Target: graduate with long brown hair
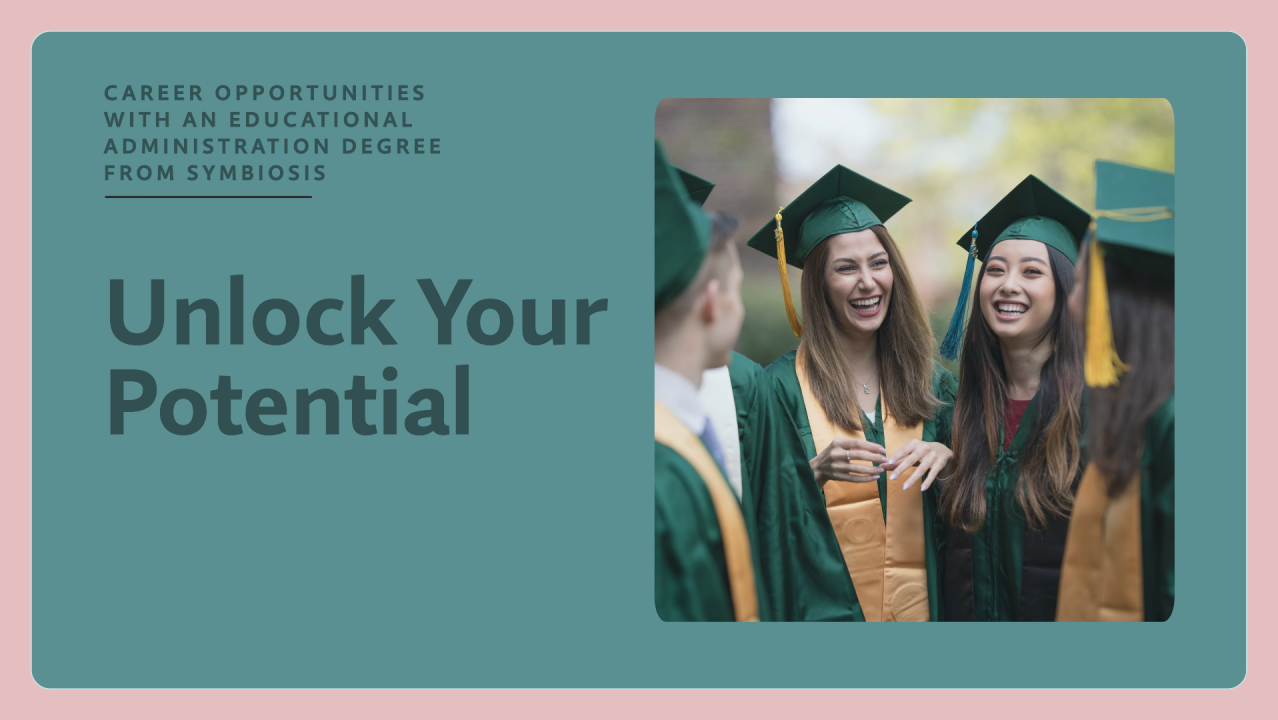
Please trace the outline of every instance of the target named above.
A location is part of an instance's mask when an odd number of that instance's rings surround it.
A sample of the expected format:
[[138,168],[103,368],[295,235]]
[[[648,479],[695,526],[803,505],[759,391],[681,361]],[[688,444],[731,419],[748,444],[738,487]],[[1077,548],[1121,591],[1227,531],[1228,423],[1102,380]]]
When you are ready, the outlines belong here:
[[[933,537],[936,520],[935,492],[929,488],[952,457],[947,445],[955,379],[934,360],[934,341],[926,313],[897,245],[883,224],[911,200],[844,167],[837,166],[797,197],[749,241],[750,246],[777,258],[786,310],[800,346],[766,368],[774,396],[798,443],[742,443],[746,456],[766,454],[773,466],[807,465],[803,483],[762,489],[768,495],[760,499],[757,483],[746,481],[745,504],[758,532],[757,554],[772,609],[783,620],[925,621],[937,618],[939,598]],[[802,268],[803,322],[793,307],[787,265]]]
[[1097,161],[1097,219],[1085,247],[1069,309],[1085,327],[1085,371],[1088,393],[1087,466],[1072,513],[1062,575],[1057,619],[1063,621],[1166,621],[1174,604],[1174,346],[1174,178],[1171,174],[1108,162]]
[[1054,619],[1067,520],[1079,467],[1081,432],[1082,359],[1077,325],[1065,307],[1073,282],[1077,249],[1091,216],[1032,175],[1027,177],[958,241],[969,254],[967,275],[950,330],[942,344],[943,357],[958,347],[972,266],[976,260],[982,261],[962,348],[958,390],[953,419],[953,473],[943,482],[941,507],[950,528],[944,543],[944,619],[948,621],[1036,621]]

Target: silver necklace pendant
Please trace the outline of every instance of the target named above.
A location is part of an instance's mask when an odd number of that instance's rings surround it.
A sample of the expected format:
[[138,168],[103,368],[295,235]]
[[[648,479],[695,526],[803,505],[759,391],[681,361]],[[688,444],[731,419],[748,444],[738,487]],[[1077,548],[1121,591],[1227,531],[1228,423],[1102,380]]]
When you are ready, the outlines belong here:
[[862,383],[865,394],[870,394],[870,391],[867,384]]

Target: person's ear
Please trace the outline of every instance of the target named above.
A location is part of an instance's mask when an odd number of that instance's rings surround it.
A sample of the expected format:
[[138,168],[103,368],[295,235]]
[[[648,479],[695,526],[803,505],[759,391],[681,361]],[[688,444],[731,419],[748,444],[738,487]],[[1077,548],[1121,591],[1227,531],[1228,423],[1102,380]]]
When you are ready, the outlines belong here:
[[722,311],[719,298],[721,286],[720,280],[716,279],[711,279],[706,284],[702,291],[700,300],[701,308],[700,314],[703,321],[707,324],[713,324],[717,319]]

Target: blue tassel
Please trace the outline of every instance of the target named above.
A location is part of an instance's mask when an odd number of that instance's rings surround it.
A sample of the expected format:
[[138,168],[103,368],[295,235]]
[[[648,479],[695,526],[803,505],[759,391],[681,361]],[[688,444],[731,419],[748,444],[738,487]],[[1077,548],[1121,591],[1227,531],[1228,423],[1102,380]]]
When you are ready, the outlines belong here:
[[953,361],[958,358],[963,332],[965,328],[965,318],[977,250],[976,243],[978,232],[974,226],[972,232],[972,238],[964,275],[955,311],[952,317],[946,334],[940,346],[940,354],[942,358]]

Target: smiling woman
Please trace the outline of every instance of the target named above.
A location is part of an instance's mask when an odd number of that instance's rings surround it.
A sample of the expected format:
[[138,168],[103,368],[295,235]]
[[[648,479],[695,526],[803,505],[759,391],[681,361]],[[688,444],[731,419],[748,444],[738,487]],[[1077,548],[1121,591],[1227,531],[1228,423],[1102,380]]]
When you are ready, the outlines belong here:
[[[944,620],[1041,621],[1054,620],[1069,506],[1080,465],[1082,362],[1077,326],[1066,309],[1080,241],[1091,216],[1031,175],[1003,199],[958,242],[969,251],[969,262],[983,261],[960,363],[959,389],[954,411],[954,473],[942,486],[942,509],[950,527],[941,557],[944,577]],[[962,300],[950,331],[961,330]]]
[[[794,333],[802,339],[798,349],[777,359],[760,377],[766,378],[797,441],[785,450],[770,449],[781,465],[806,463],[816,481],[783,488],[761,488],[756,477],[743,478],[745,503],[758,532],[762,587],[778,620],[926,621],[938,618],[939,598],[933,540],[936,517],[936,492],[928,490],[952,456],[947,446],[954,378],[934,361],[934,342],[925,310],[894,240],[883,224],[911,200],[844,167],[838,165],[801,194],[748,242],[750,246],[778,259],[783,296]],[[790,296],[787,265],[803,268],[802,293],[806,319],[801,324]],[[746,434],[741,446],[748,463],[761,449]],[[774,500],[764,504],[753,499],[761,494]],[[737,382],[733,393],[746,394]]]
[[[987,256],[980,283],[979,300],[983,316],[996,335],[1005,343],[1023,342],[1035,347],[1051,329],[1048,323],[1055,308],[1055,284],[1053,280],[1053,263],[1048,259],[1060,252],[1036,240],[1022,239],[1010,239],[1000,244],[996,252]],[[1031,400],[1032,393],[1027,393],[1028,388],[1012,388],[1013,393],[1031,396],[1015,398],[1019,400]],[[1066,270],[1072,270],[1067,261]]]

